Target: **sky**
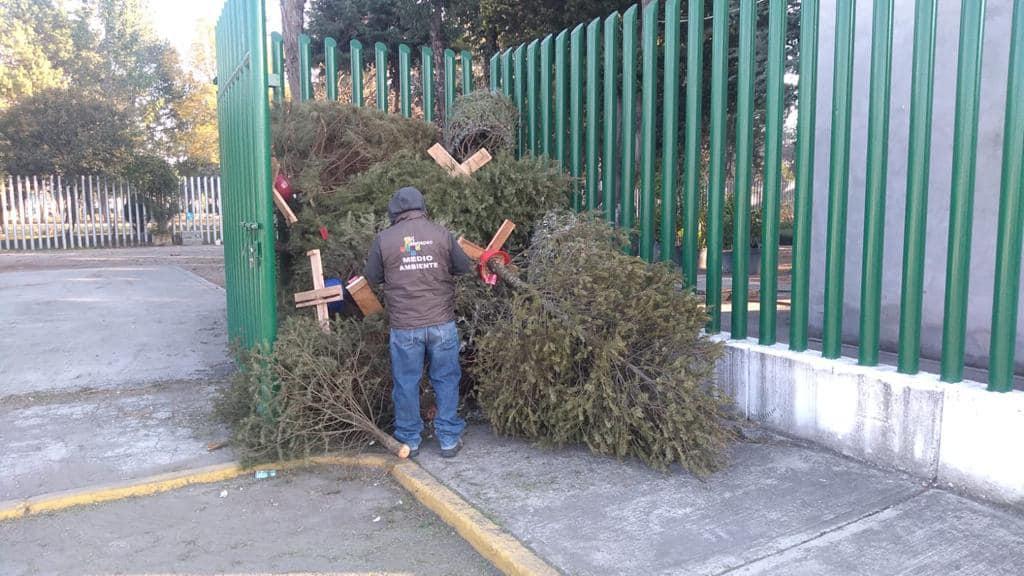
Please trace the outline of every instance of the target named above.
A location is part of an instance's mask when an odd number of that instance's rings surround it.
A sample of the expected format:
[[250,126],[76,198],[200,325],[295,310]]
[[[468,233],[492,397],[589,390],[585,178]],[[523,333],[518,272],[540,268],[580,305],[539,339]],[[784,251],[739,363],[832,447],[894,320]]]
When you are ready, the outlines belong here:
[[[204,20],[215,24],[223,6],[223,0],[149,0],[151,20],[158,35],[170,41],[185,61],[197,28]],[[267,15],[267,31],[280,30],[280,10],[277,0],[265,0]]]

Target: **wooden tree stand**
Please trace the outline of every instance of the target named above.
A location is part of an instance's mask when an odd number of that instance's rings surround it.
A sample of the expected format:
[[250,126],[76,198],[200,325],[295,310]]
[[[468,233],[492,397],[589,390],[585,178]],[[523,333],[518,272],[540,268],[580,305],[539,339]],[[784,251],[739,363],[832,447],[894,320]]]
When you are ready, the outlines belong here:
[[310,259],[311,271],[314,286],[314,290],[297,293],[294,296],[296,308],[301,308],[315,306],[317,318],[320,324],[321,330],[326,333],[330,333],[330,323],[327,304],[343,300],[342,286],[325,287],[322,264],[321,254],[319,249],[307,251],[307,255]]

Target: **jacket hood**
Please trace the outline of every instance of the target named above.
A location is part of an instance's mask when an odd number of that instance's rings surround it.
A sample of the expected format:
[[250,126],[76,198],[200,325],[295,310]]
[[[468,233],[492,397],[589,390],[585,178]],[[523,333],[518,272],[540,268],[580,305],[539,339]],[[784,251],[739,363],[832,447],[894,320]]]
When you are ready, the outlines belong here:
[[388,212],[390,220],[394,222],[401,214],[412,211],[425,211],[425,203],[422,193],[417,189],[413,187],[403,187],[394,194],[388,205]]

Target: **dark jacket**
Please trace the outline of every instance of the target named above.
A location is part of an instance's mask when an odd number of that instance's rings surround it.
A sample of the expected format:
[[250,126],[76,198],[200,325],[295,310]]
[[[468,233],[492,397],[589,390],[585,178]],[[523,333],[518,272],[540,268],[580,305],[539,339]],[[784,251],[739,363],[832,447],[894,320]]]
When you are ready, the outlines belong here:
[[397,191],[389,203],[390,226],[377,235],[369,253],[364,275],[371,284],[384,286],[385,301],[391,327],[401,329],[422,328],[446,323],[455,319],[455,275],[465,274],[471,270],[469,259],[448,230],[426,218],[423,196],[416,188],[406,187]]

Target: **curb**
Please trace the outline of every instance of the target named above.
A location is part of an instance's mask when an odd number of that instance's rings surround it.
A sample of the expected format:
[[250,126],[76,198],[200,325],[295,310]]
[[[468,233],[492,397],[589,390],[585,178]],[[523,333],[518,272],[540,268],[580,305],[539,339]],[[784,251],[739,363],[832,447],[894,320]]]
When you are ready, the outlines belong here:
[[75,507],[155,494],[191,485],[212,483],[232,479],[255,471],[269,469],[285,470],[324,465],[360,466],[389,472],[401,486],[450,526],[480,554],[502,572],[510,576],[558,576],[558,572],[512,536],[414,462],[380,454],[332,455],[245,467],[236,462],[156,475],[144,478],[46,494],[26,499],[0,502],[0,522]]
[[560,573],[552,567],[455,493],[443,485],[416,463],[405,461],[393,465],[391,475],[422,504],[439,516],[445,523],[453,527],[477,552],[505,574],[511,576],[556,576]]
[[246,467],[235,462],[155,475],[138,479],[102,484],[85,488],[50,493],[25,499],[0,502],[0,522],[41,513],[57,511],[73,507],[94,504],[127,498],[151,495],[176,489],[191,485],[211,483],[232,479],[245,474],[265,469],[291,469],[317,465],[352,465],[384,469],[391,465],[390,458],[373,454],[351,456],[335,455]]

